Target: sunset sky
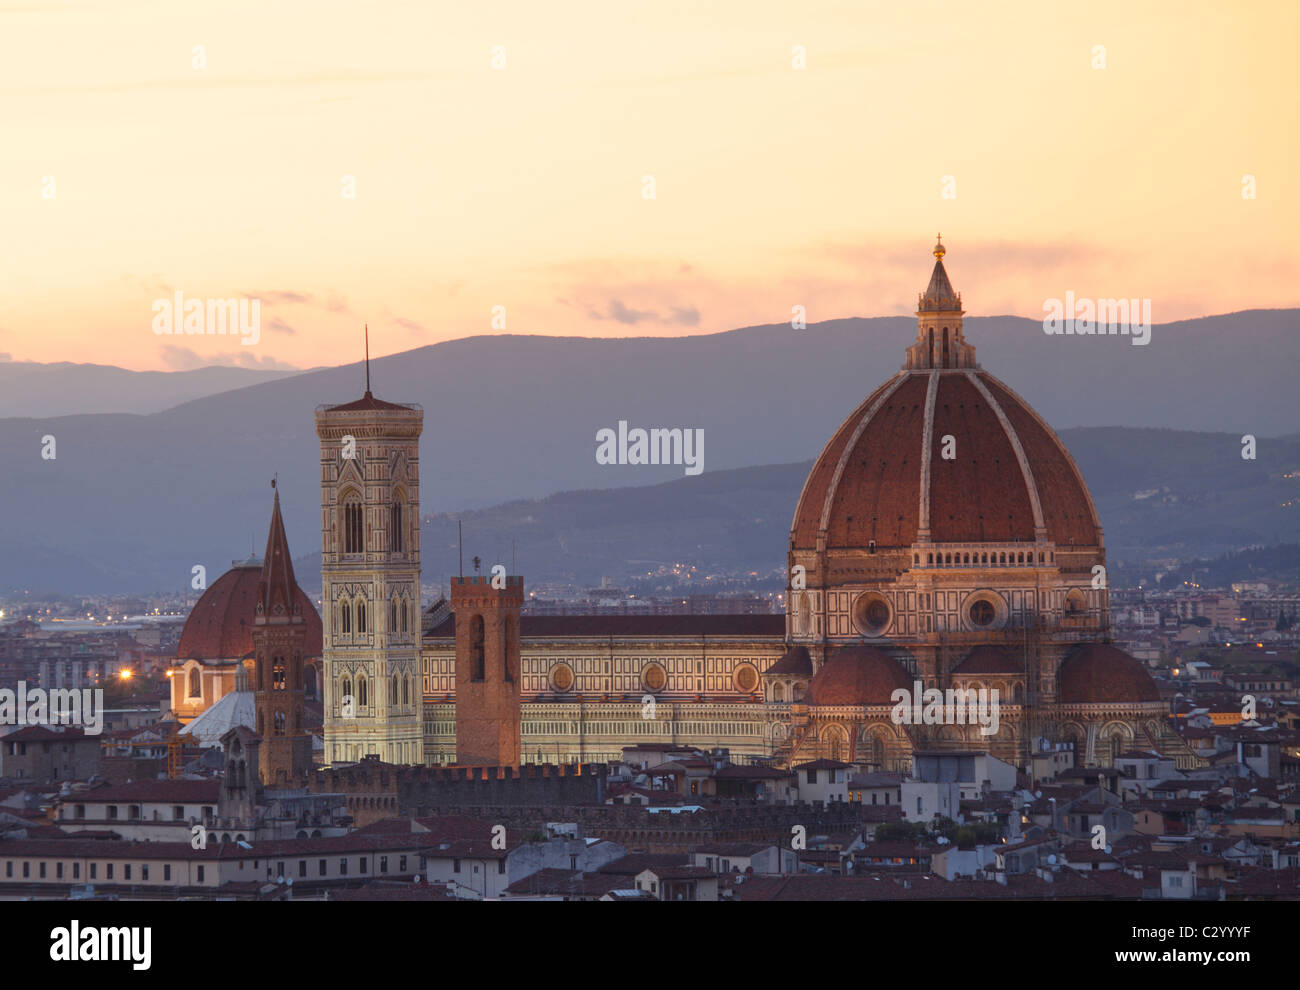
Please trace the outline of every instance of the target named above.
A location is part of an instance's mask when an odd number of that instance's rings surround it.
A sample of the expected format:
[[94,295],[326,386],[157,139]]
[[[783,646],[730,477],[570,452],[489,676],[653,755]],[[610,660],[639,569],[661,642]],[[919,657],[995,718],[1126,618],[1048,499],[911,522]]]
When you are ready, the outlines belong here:
[[[138,369],[181,369],[216,363],[305,368],[355,360],[362,322],[369,322],[375,356],[494,330],[493,306],[505,306],[505,332],[595,336],[698,334],[790,319],[792,305],[806,305],[809,320],[910,313],[928,276],[935,232],[943,231],[949,271],[971,314],[1041,317],[1047,297],[1150,297],[1155,321],[1299,304],[1300,126],[1300,4],[1106,3],[623,2],[138,2],[0,2],[0,356],[7,360],[96,362]],[[179,290],[187,297],[261,298],[261,341],[154,334],[152,303]],[[1255,176],[1257,199],[1242,198],[1244,175]],[[943,199],[943,176],[955,179],[956,199]],[[795,45],[806,50],[806,69],[793,68]],[[492,67],[495,45],[504,46],[505,69]],[[655,199],[643,197],[643,176],[654,177]],[[355,199],[343,196],[345,176],[355,177]]]

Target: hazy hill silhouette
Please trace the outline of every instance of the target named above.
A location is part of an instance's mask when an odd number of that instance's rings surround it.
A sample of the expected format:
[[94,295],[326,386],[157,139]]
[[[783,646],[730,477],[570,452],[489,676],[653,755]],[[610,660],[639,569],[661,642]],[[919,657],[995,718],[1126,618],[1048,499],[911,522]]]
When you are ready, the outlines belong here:
[[[692,337],[612,339],[480,335],[372,361],[374,392],[384,399],[422,403],[426,425],[421,447],[422,509],[429,515],[581,489],[648,485],[683,478],[683,467],[598,465],[595,432],[627,419],[631,426],[704,428],[705,474],[686,482],[725,484],[713,473],[741,467],[801,462],[817,454],[834,429],[877,384],[898,368],[916,325],[910,317],[836,320],[797,331],[783,324]],[[92,592],[187,587],[192,564],[205,563],[211,577],[264,541],[270,506],[269,478],[278,472],[291,547],[301,555],[319,549],[318,453],[311,412],[317,404],[354,400],[364,388],[361,366],[353,362],[192,400],[158,413],[0,419],[0,585]],[[1221,432],[1229,448],[1189,448],[1166,467],[1193,481],[1285,470],[1264,438],[1292,431],[1300,420],[1300,391],[1294,387],[1298,310],[1254,311],[1156,326],[1149,346],[1132,346],[1128,337],[1051,337],[1034,321],[1011,317],[971,318],[965,325],[983,366],[1024,396],[1054,427],[1127,425]],[[1122,430],[1109,436],[1094,462],[1079,452],[1092,485],[1101,487],[1093,472],[1115,470],[1134,489],[1153,485],[1162,452],[1178,453],[1175,436],[1152,445]],[[756,510],[781,567],[793,498],[770,485]],[[590,509],[610,513],[662,543],[645,521],[654,507],[596,503]],[[1235,438],[1248,431],[1261,438],[1259,461],[1243,462]],[[1225,542],[1252,528],[1230,514],[1213,522]],[[57,460],[41,459],[41,437],[56,436]],[[667,511],[664,526],[684,528],[681,507]],[[430,575],[446,568],[430,558]]]

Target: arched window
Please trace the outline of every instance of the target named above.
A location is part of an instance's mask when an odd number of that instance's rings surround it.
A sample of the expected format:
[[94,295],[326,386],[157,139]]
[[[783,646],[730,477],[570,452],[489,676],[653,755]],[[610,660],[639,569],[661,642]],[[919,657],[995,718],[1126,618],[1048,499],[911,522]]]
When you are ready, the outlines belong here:
[[402,681],[402,705],[410,705],[411,683],[411,677],[407,674]]
[[188,677],[188,696],[191,698],[197,698],[201,697],[201,676],[199,666],[194,666],[190,671]]
[[286,678],[285,661],[283,657],[274,657],[272,663],[272,690],[278,691],[282,691],[286,690]]
[[400,553],[405,552],[405,544],[403,523],[404,517],[402,495],[400,491],[394,494],[394,499],[390,506],[389,532],[390,536],[390,551]]
[[514,618],[507,615],[504,625],[504,642],[502,651],[503,661],[503,679],[507,682],[513,682],[516,659],[514,655],[514,648],[515,638],[513,634],[514,630]]
[[345,598],[340,601],[341,634],[345,636],[350,636],[352,631],[352,605],[349,599]]
[[365,677],[362,675],[358,677],[358,702],[359,706],[364,707],[368,706],[368,685]]
[[356,603],[356,630],[359,635],[364,635],[367,630],[367,613],[366,604],[364,599],[358,599]]
[[471,619],[470,624],[469,641],[471,679],[475,681],[485,681],[485,633],[483,616],[475,614]]
[[273,735],[278,736],[285,736],[286,720],[283,712],[277,711],[273,717]]
[[398,605],[397,598],[394,596],[390,601],[390,611],[389,632],[396,632],[398,628]]
[[408,633],[408,601],[403,597],[400,607],[400,617],[401,633]]
[[340,694],[340,698],[343,704],[348,704],[352,694],[352,685],[349,677],[345,676],[341,679]]
[[363,510],[360,499],[356,494],[352,493],[345,497],[343,506],[344,546],[344,554],[358,554],[364,552],[364,539]]
[[942,329],[942,366],[947,369],[950,365],[949,331],[946,327]]
[[773,684],[772,693],[772,701],[779,703],[784,703],[784,692],[783,685],[778,682]]

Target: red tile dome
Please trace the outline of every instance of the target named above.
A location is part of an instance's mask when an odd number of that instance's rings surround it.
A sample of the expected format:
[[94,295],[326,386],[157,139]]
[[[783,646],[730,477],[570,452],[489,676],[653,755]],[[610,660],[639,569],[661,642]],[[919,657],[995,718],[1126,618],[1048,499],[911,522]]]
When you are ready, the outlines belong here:
[[[927,524],[932,542],[1034,542],[1039,523],[1046,537],[1060,546],[1100,546],[1100,524],[1082,475],[1058,437],[1017,394],[981,368],[903,370],[879,387],[845,420],[824,448],[807,479],[796,510],[791,534],[793,549],[816,549],[818,532],[825,529],[827,549],[862,549],[874,541],[879,548],[910,548]],[[942,457],[942,437],[955,439],[955,458]]]
[[981,645],[975,647],[953,670],[954,674],[966,675],[987,674],[1014,674],[1025,675],[1025,661],[1006,649],[997,646]]
[[892,705],[891,695],[897,688],[912,690],[913,679],[899,662],[876,648],[856,644],[837,649],[812,679],[807,694],[808,704],[819,706]]
[[1142,663],[1122,650],[1108,644],[1093,643],[1077,646],[1063,661],[1058,674],[1058,694],[1061,704],[1128,703],[1159,701],[1160,697],[1156,684]]
[[[206,660],[243,658],[253,653],[252,631],[263,570],[262,561],[254,559],[237,564],[224,574],[203,593],[186,620],[176,651],[177,660],[199,659]],[[295,599],[301,610],[306,626],[305,657],[320,657],[323,653],[322,623],[311,599],[295,584]]]

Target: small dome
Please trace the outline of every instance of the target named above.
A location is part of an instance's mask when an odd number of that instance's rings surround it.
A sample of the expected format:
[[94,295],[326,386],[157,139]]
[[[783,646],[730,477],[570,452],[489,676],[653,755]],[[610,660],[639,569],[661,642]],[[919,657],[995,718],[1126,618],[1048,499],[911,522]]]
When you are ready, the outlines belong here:
[[1024,674],[1024,663],[1012,655],[1010,651],[996,646],[982,645],[973,648],[953,671],[954,674],[963,675],[990,674]]
[[795,644],[774,664],[766,670],[765,674],[774,675],[795,675],[810,676],[812,672],[812,662],[807,648],[801,644]]
[[[187,618],[177,647],[176,656],[179,660],[198,659],[202,660],[239,659],[253,654],[252,632],[263,569],[261,563],[244,562],[232,568],[206,589]],[[296,596],[306,627],[304,657],[320,657],[323,653],[322,623],[312,601],[300,588],[296,588]]]
[[818,706],[891,705],[891,694],[899,688],[912,690],[912,679],[902,665],[882,651],[869,646],[853,645],[838,649],[815,675],[808,689],[808,704]]
[[1058,694],[1061,703],[1134,703],[1160,701],[1160,696],[1156,684],[1141,662],[1114,646],[1098,643],[1082,644],[1071,652],[1061,665],[1058,677]]

